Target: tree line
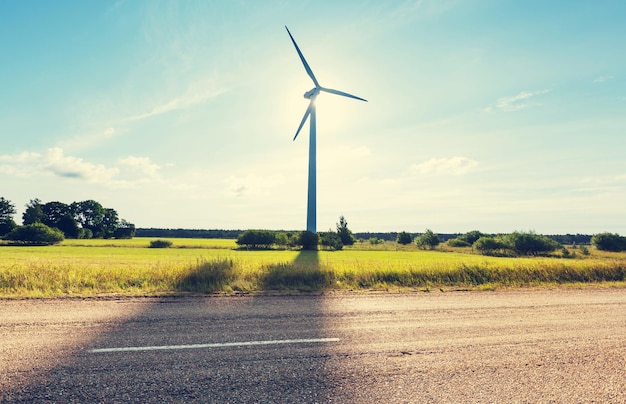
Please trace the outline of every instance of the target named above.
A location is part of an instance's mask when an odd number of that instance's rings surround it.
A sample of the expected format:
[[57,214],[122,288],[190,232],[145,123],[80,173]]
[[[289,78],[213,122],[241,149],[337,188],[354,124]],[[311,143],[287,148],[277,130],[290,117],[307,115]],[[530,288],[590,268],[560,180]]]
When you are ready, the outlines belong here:
[[[578,245],[591,244],[592,235],[588,234],[571,234],[551,234],[545,236],[565,245]],[[355,232],[354,235],[357,240],[362,241],[367,241],[374,238],[379,240],[388,241],[396,241],[400,233],[407,233],[405,232]],[[441,242],[446,242],[449,240],[457,238],[465,233],[437,233],[438,236]],[[413,233],[409,233],[413,239],[421,235],[421,232],[415,232]]]
[[207,229],[209,230],[201,229],[186,229],[178,228],[174,229],[168,228],[137,228],[135,235],[137,237],[156,237],[179,238],[196,238],[219,239],[236,239],[242,234],[243,230]]
[[277,246],[287,248],[291,248],[298,247],[307,250],[316,250],[320,247],[332,250],[341,250],[344,245],[351,245],[355,243],[355,238],[352,232],[348,227],[348,223],[344,216],[341,216],[336,224],[336,231],[331,231],[314,233],[307,231],[283,231],[261,230],[246,230],[237,237],[237,243],[240,247],[255,249],[268,249]]
[[[451,237],[443,238],[428,228],[425,232],[412,234],[404,231],[394,234],[395,238],[391,240],[386,240],[376,237],[369,237],[370,244],[379,244],[388,241],[394,241],[401,245],[415,244],[419,249],[433,249],[443,242],[452,247],[471,247],[482,254],[504,256],[533,256],[547,254],[560,249],[564,257],[570,256],[570,251],[565,248],[563,243],[551,236],[537,234],[533,231],[525,232],[516,231],[508,234],[486,234],[476,230],[462,234],[458,233]],[[350,245],[357,241],[356,237],[349,229],[345,219],[342,215],[337,225],[337,231],[320,232],[316,234],[308,232],[290,232],[266,230],[246,230],[237,237],[237,244],[245,248],[262,249],[268,249],[274,246],[285,247],[300,247],[304,249],[322,249],[340,250],[345,245]],[[569,235],[561,239],[572,242],[566,244],[579,247],[582,254],[589,254],[586,244],[591,244],[599,250],[612,251],[626,251],[626,237],[610,233],[600,233],[589,237],[573,238]],[[577,244],[576,239],[589,242]],[[365,233],[369,235],[390,233]]]
[[32,240],[38,237],[49,241],[43,243],[58,242],[65,238],[76,239],[103,238],[132,238],[135,234],[135,225],[119,217],[115,209],[103,207],[100,203],[94,200],[87,200],[68,204],[56,201],[44,203],[37,198],[29,201],[22,216],[22,226],[17,225],[13,217],[16,213],[15,205],[4,197],[0,197],[0,236],[6,240],[30,242],[44,242],[40,240]]
[[[471,247],[483,254],[490,255],[537,255],[546,254],[561,248],[564,256],[569,256],[569,252],[560,241],[553,236],[540,235],[533,232],[516,232],[505,234],[487,234],[474,230],[446,240],[448,245],[454,247]],[[626,251],[626,238],[615,233],[604,232],[590,236],[587,243],[577,244],[575,240],[569,237],[562,238],[571,242],[566,244],[581,248],[582,254],[589,254],[585,244],[591,244],[599,250],[617,252]],[[430,230],[427,230],[414,238],[409,233],[405,232],[398,233],[396,240],[400,244],[409,244],[414,242],[421,248],[434,248],[442,241],[439,236]],[[587,237],[581,239],[587,242]]]

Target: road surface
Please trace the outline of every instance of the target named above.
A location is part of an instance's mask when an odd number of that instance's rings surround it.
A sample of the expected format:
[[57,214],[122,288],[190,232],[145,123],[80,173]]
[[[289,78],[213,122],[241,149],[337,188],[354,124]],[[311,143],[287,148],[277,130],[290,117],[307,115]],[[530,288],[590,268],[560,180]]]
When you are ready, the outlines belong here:
[[626,402],[626,290],[617,289],[483,291],[392,294],[375,293],[280,296],[21,300],[0,300],[0,402],[289,402],[296,403],[317,402],[412,403],[434,402]]

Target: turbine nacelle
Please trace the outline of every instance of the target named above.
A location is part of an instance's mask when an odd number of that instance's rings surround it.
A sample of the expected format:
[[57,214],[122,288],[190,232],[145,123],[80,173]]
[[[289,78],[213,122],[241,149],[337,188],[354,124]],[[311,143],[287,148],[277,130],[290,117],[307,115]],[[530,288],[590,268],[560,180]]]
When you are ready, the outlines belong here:
[[316,87],[304,93],[304,98],[308,99],[312,99],[313,98],[319,94],[320,90],[320,89]]

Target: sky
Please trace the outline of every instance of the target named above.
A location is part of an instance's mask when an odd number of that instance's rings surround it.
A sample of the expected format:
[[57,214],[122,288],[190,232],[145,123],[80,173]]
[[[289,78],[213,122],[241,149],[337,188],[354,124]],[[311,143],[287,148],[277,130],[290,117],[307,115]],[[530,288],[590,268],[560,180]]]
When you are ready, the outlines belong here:
[[317,231],[334,230],[342,214],[354,232],[432,231],[441,233],[534,231],[541,234],[613,232],[626,235],[626,23],[626,1],[528,0],[299,1],[295,0],[181,1],[141,0],[27,0],[0,2],[0,195],[17,205],[16,223],[30,200],[70,202],[94,199],[138,227],[206,229],[305,229],[309,125],[292,141],[309,102],[302,95],[313,87],[285,29],[287,25],[321,85],[366,98],[368,103],[323,93],[317,100]]

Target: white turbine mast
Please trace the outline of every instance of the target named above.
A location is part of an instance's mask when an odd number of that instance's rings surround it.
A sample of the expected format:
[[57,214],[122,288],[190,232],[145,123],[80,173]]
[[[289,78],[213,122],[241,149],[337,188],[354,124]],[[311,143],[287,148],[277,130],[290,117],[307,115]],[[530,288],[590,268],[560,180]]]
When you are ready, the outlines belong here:
[[293,139],[295,141],[306,121],[310,119],[309,159],[308,176],[307,218],[307,224],[306,229],[312,233],[316,233],[316,119],[315,100],[320,92],[324,92],[351,98],[367,102],[365,99],[338,90],[322,87],[319,83],[299,48],[295,40],[286,26],[285,27],[302,62],[307,73],[314,83],[315,87],[305,93],[303,98],[311,99]]

